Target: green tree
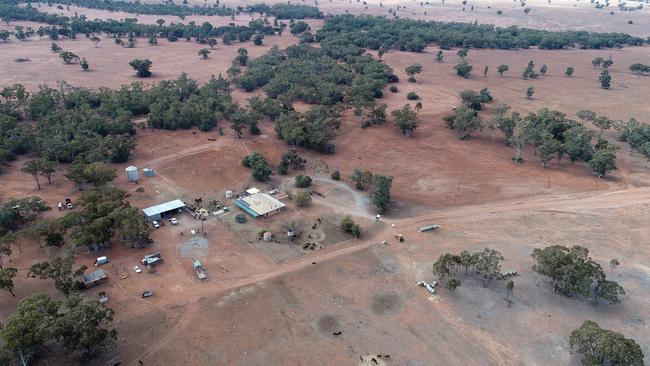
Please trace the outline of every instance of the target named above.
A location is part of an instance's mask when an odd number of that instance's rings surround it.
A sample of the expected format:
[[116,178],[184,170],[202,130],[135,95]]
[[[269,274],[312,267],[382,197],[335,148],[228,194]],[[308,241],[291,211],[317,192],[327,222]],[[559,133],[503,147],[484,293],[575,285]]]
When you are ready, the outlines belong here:
[[116,169],[104,163],[97,162],[86,165],[83,171],[83,180],[94,185],[95,187],[99,187],[103,186],[112,181],[116,178],[117,174]]
[[528,64],[523,73],[522,72],[522,77],[523,79],[527,79],[531,78],[532,79],[537,78],[537,75],[534,69],[534,63],[531,59]]
[[207,49],[207,48],[203,48],[198,51],[198,55],[202,57],[203,59],[207,59],[209,54],[210,54],[210,50]]
[[482,128],[482,122],[477,113],[474,109],[466,107],[461,107],[455,111],[455,115],[449,117],[452,119],[451,126],[452,128],[457,130],[458,134],[459,140],[465,140],[471,137],[471,133]]
[[456,71],[457,75],[466,78],[466,79],[470,77],[471,72],[474,68],[466,62],[462,61],[454,66],[454,70]]
[[80,62],[80,65],[83,71],[89,71],[90,67],[89,68],[89,64],[85,58],[82,58]]
[[52,42],[51,45],[51,51],[55,53],[58,53],[62,51],[62,48],[59,46],[54,42]]
[[360,237],[361,231],[360,226],[354,222],[354,221],[351,216],[347,215],[341,221],[339,225],[339,226],[342,230],[351,234],[355,237]]
[[98,45],[100,42],[101,41],[99,37],[95,36],[92,36],[90,39],[93,43],[96,49],[98,46]]
[[390,200],[390,191],[392,183],[392,177],[378,174],[373,174],[370,187],[370,199],[377,213],[384,213],[388,207]]
[[16,312],[9,316],[0,332],[5,343],[5,347],[11,351],[17,353],[20,357],[24,364],[28,364],[44,343],[52,337],[52,329],[58,315],[58,303],[45,294],[35,294],[27,298],[22,299],[19,304]]
[[70,295],[79,281],[78,279],[86,271],[87,267],[84,265],[75,270],[73,269],[74,259],[73,257],[62,258],[60,257],[56,257],[50,261],[43,262],[32,265],[28,273],[28,277],[43,279],[52,279],[55,283],[55,287],[65,295]]
[[454,277],[449,277],[443,281],[443,286],[451,292],[454,293],[457,288],[461,286],[461,281]]
[[62,308],[59,312],[59,316],[54,325],[54,335],[63,342],[64,348],[73,354],[82,361],[86,361],[90,359],[107,346],[113,343],[117,337],[117,333],[114,329],[110,330],[105,328],[113,321],[113,311],[101,304],[96,300],[85,300],[81,296],[74,294],[66,299],[62,304]]
[[296,205],[300,207],[305,207],[310,205],[312,201],[312,198],[310,193],[304,190],[303,190],[294,194],[292,198]]
[[579,160],[585,161],[587,162],[592,159],[594,152],[591,142],[592,138],[591,132],[585,127],[581,125],[577,125],[564,132],[565,147],[567,155],[572,163]]
[[609,118],[605,116],[602,116],[595,118],[592,122],[596,127],[600,129],[600,134],[602,135],[604,131],[605,130],[610,129],[613,125],[614,121]]
[[14,279],[17,273],[17,268],[8,267],[6,268],[0,268],[0,289],[6,290],[14,297],[16,296],[14,292],[14,283],[13,279]]
[[564,151],[564,147],[561,141],[559,141],[550,134],[546,133],[542,135],[541,142],[536,146],[536,150],[541,163],[543,168],[547,168],[546,167],[549,161],[550,161],[560,153]]
[[300,175],[299,175],[295,177],[295,186],[301,188],[306,188],[310,186],[312,182],[312,178],[308,176]]
[[473,254],[476,258],[474,260],[474,271],[483,279],[483,287],[487,287],[490,281],[501,278],[501,261],[505,258],[496,250],[485,248],[484,250]]
[[272,171],[265,157],[260,153],[256,152],[252,154],[245,157],[243,161],[243,165],[252,169],[252,175],[255,180],[263,182],[266,181],[271,177]]
[[582,124],[585,124],[585,122],[590,121],[594,121],[596,117],[596,113],[592,111],[588,110],[582,110],[577,112],[576,111],[576,116],[581,120]]
[[571,76],[572,76],[574,72],[574,68],[572,67],[568,67],[565,71],[565,75],[570,77]]
[[254,45],[259,46],[263,44],[264,35],[262,34],[257,34],[253,39],[253,41]]
[[609,365],[616,365],[639,366],[644,364],[644,357],[642,349],[633,339],[626,338],[621,334],[614,331],[603,329],[595,322],[587,319],[579,328],[572,331],[569,340],[570,347],[576,350],[583,355],[582,362],[586,366]]
[[462,60],[460,61],[464,61],[466,56],[468,55],[469,51],[469,49],[465,48],[463,48],[457,51],[457,53],[458,57]]
[[40,176],[41,169],[41,165],[39,160],[33,159],[35,160],[29,160],[25,163],[21,169],[22,172],[30,174],[34,179],[36,183],[39,190],[41,189],[40,183],[38,179],[39,174]]
[[528,87],[526,91],[526,95],[527,99],[531,99],[535,91],[535,89],[531,86],[529,87]]
[[152,74],[150,70],[152,63],[149,59],[135,59],[128,63],[135,70],[138,77],[150,77]]
[[509,71],[509,66],[505,64],[502,64],[497,67],[497,71],[501,77],[504,73],[508,71]]
[[601,87],[605,89],[609,89],[611,85],[611,79],[612,79],[611,75],[608,70],[603,70],[600,75],[599,78],[600,84],[601,82]]
[[156,34],[152,34],[149,38],[148,40],[148,44],[152,46],[158,45],[158,43]]
[[79,62],[79,56],[71,52],[67,51],[64,51],[59,54],[59,58],[66,64],[70,64]]
[[540,69],[540,73],[543,75],[545,75],[547,73],[548,69],[547,65],[543,64]]
[[217,40],[214,38],[209,38],[207,41],[207,43],[210,47],[212,50],[218,44]]
[[395,110],[390,113],[394,119],[395,123],[404,135],[409,136],[418,126],[418,120],[417,113],[412,109],[410,104],[406,104],[405,106],[400,109]]
[[601,63],[602,68],[606,69],[614,64],[613,60],[610,58],[609,58],[605,60]]
[[600,67],[602,64],[604,60],[602,57],[597,57],[593,59],[591,63],[594,68]]
[[337,170],[336,170],[331,173],[331,179],[336,180],[336,181],[340,180],[340,172]]
[[422,70],[423,69],[421,65],[417,64],[413,64],[405,68],[405,72],[409,75],[409,80],[410,82],[414,82],[416,81],[414,77],[415,74],[419,74]]
[[441,49],[436,53],[435,57],[435,61],[438,63],[442,63],[443,61],[444,55]]
[[588,164],[596,173],[598,173],[600,178],[604,177],[609,171],[617,169],[616,164],[616,153],[618,149],[617,145],[610,144],[607,148],[597,150]]

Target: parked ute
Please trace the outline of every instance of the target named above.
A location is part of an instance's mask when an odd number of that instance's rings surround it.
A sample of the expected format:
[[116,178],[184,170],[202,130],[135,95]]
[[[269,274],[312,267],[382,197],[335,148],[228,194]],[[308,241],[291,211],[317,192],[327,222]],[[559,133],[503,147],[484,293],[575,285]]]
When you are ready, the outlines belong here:
[[108,257],[104,256],[100,256],[102,257],[98,257],[95,262],[94,265],[97,266],[105,264],[107,264],[109,261]]
[[143,292],[142,291],[141,297],[144,298],[150,297],[154,295],[153,291],[147,290]]
[[134,265],[133,268],[134,272],[139,273],[143,272],[142,271],[140,267],[136,265]]
[[154,227],[155,229],[156,227],[156,229],[160,227],[160,223],[157,221],[153,221],[152,223]]
[[66,206],[69,209],[73,209],[73,205],[71,200],[70,198],[66,198],[65,200]]
[[171,217],[170,222],[172,225],[176,225],[178,224],[178,220],[176,218],[172,218]]

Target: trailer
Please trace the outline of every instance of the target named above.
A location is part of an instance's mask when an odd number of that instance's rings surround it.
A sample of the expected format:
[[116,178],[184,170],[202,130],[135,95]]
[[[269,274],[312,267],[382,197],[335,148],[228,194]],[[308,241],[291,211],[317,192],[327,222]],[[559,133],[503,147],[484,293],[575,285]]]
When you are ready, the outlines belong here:
[[440,228],[440,226],[436,224],[432,224],[432,225],[425,226],[420,228],[419,231],[422,232],[432,231]]
[[199,260],[194,259],[192,261],[193,263],[193,267],[196,273],[199,280],[207,280],[208,278],[207,274],[205,270],[201,264]]
[[102,291],[98,293],[98,299],[101,304],[108,302],[108,297],[105,291]]

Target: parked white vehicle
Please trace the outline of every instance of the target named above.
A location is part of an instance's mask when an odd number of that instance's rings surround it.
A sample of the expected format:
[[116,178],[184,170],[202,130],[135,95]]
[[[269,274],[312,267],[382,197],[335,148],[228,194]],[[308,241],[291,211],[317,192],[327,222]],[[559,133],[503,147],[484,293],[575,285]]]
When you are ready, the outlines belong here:
[[172,218],[171,217],[170,222],[172,225],[176,225],[178,224],[178,220],[176,218]]
[[133,269],[136,273],[141,273],[142,271],[140,267],[136,265],[135,266],[134,264]]
[[156,229],[160,227],[160,223],[157,221],[153,221],[152,223],[154,227],[155,229],[156,227]]

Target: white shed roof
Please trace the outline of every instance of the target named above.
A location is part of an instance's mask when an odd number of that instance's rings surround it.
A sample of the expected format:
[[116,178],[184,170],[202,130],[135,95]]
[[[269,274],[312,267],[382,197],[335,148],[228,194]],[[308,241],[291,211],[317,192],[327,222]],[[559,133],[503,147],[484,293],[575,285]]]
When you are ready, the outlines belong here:
[[144,214],[149,217],[157,215],[166,212],[185,207],[185,204],[179,199],[175,199],[175,200],[164,203],[154,206],[143,209]]
[[243,197],[238,200],[243,202],[251,209],[261,216],[273,211],[283,208],[285,204],[273,197],[267,194],[263,193],[257,193],[247,197]]
[[247,189],[246,192],[247,193],[250,195],[253,195],[258,193],[261,191],[257,188],[253,187],[254,188]]

